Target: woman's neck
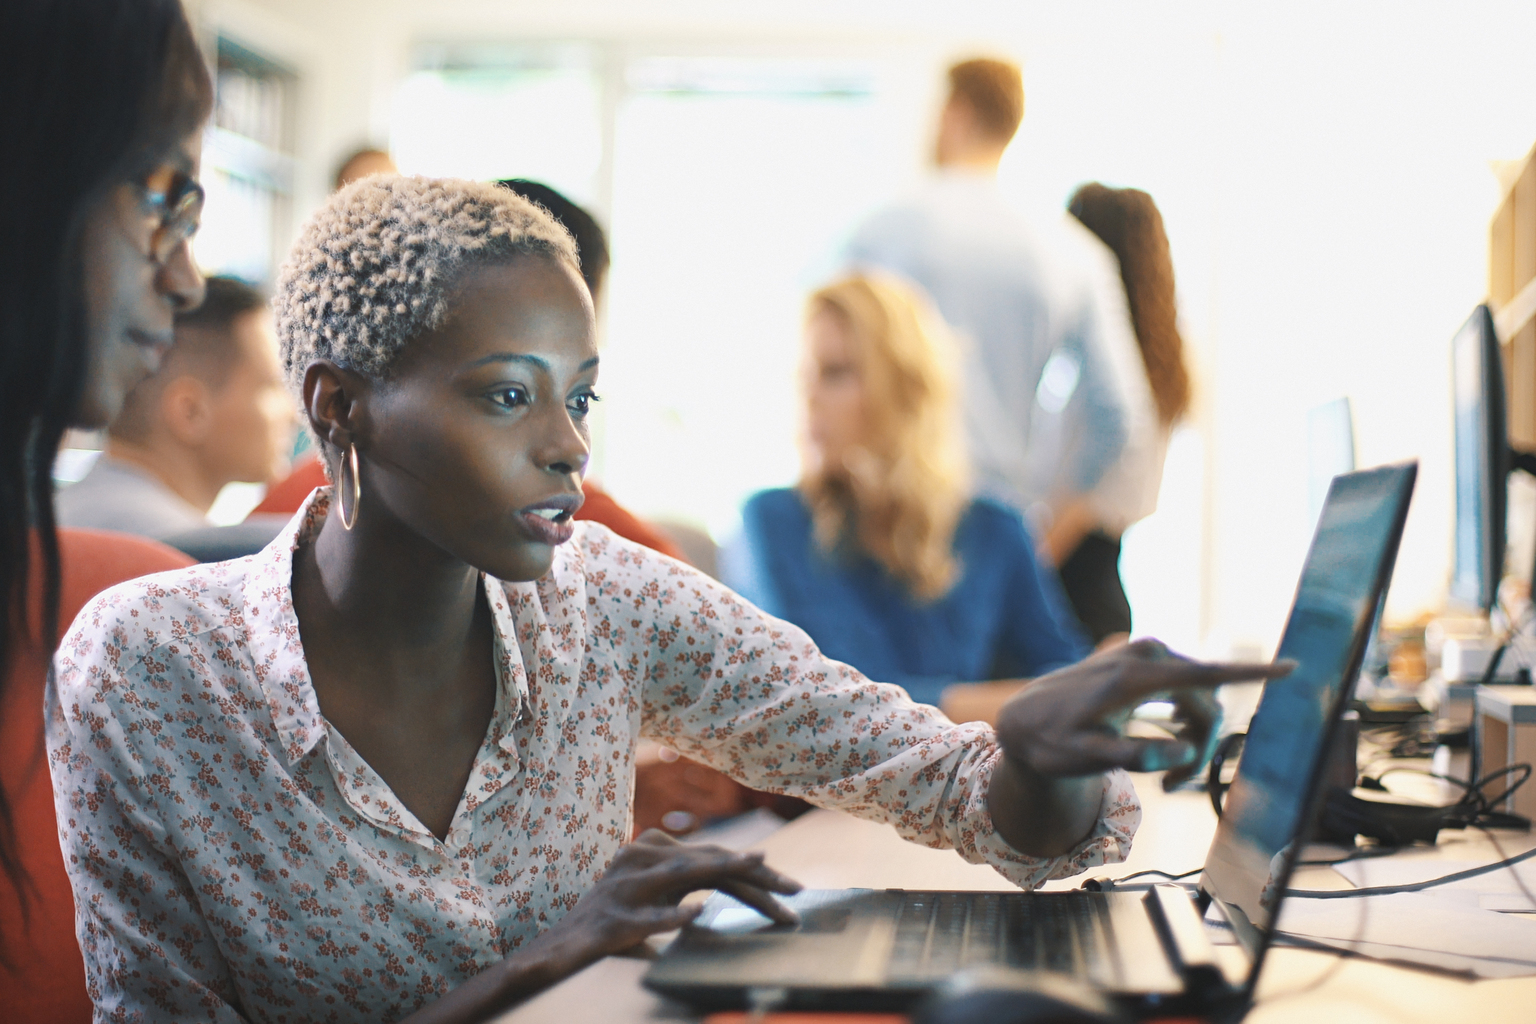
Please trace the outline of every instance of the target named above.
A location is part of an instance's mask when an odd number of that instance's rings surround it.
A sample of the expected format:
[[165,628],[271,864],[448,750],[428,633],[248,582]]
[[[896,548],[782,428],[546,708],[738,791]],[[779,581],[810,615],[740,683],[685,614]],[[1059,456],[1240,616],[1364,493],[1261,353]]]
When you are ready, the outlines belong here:
[[312,543],[296,551],[293,582],[296,612],[305,635],[323,636],[388,677],[429,679],[439,674],[431,668],[457,661],[472,630],[479,596],[479,572],[391,518],[365,516],[351,532],[343,527],[333,507]]

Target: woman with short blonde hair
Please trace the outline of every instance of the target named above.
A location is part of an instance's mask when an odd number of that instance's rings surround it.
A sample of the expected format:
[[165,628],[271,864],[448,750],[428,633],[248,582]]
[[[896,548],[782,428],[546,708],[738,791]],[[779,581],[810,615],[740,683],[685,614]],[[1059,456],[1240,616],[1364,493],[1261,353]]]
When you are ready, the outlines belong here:
[[807,304],[803,364],[802,476],[796,488],[760,492],[745,507],[743,539],[731,559],[730,583],[761,607],[806,629],[826,653],[877,677],[901,683],[916,700],[935,704],[949,684],[1035,676],[1080,659],[1088,649],[1050,574],[1039,569],[1020,516],[1003,505],[970,496],[955,401],[954,355],[948,333],[914,287],[894,277],[859,273],[816,291]]
[[[647,834],[628,844],[636,746],[642,735],[749,783],[891,824],[910,839],[954,849],[1025,887],[1125,856],[1140,811],[1125,768],[1169,767],[1172,784],[1192,776],[1213,736],[1215,682],[1276,673],[1263,667],[1194,665],[1153,644],[1131,645],[1035,683],[1006,706],[998,729],[958,724],[823,656],[802,632],[757,610],[704,574],[572,516],[580,504],[599,369],[594,310],[570,236],[542,209],[493,184],[376,175],[339,190],[310,218],[280,276],[275,304],[285,368],[336,482],[313,493],[280,536],[255,556],[136,579],[87,604],[63,644],[46,700],[49,767],[96,1018],[262,1024],[300,1020],[458,1024],[485,1021],[599,958],[691,921],[699,910],[678,902],[693,889],[724,889],[784,924],[796,918],[775,896],[799,889],[754,855]],[[1151,741],[1117,735],[1129,707],[1171,689],[1189,717],[1182,740]]]

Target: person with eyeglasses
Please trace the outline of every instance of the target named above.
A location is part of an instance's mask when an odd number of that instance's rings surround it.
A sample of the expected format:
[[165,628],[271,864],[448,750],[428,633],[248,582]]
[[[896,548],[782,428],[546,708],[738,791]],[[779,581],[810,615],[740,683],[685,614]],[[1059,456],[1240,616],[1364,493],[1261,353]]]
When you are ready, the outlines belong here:
[[16,816],[40,774],[46,788],[40,691],[21,684],[20,666],[45,658],[57,639],[61,575],[51,480],[52,462],[67,427],[102,428],[114,417],[129,389],[156,369],[171,342],[174,315],[200,304],[204,287],[187,246],[202,213],[203,191],[197,180],[202,128],[212,109],[210,75],[179,0],[5,0],[0,10],[0,285],[0,1020],[88,1020],[82,978],[71,995],[37,946],[39,928],[73,918],[65,885],[63,905],[47,903],[64,873],[50,806],[46,822]]

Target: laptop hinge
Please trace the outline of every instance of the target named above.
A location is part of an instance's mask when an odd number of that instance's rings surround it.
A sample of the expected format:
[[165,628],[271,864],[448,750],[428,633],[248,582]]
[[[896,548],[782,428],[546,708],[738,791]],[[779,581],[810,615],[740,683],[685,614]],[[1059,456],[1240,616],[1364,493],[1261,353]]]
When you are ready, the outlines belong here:
[[1143,898],[1147,911],[1158,930],[1176,967],[1190,990],[1195,992],[1226,986],[1225,978],[1218,965],[1215,952],[1194,902],[1184,889],[1175,885],[1164,884],[1151,886]]

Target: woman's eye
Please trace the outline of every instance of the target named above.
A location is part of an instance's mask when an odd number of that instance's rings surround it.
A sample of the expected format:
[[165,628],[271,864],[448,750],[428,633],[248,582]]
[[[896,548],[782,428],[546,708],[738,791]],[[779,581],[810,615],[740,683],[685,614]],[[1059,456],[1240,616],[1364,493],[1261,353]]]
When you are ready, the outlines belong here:
[[600,397],[594,393],[586,392],[574,396],[570,401],[570,407],[573,413],[580,417],[585,417],[590,413],[592,403],[600,401]]
[[509,387],[493,391],[489,397],[495,403],[507,409],[515,408],[527,404],[528,400],[527,394],[523,389],[515,387]]

